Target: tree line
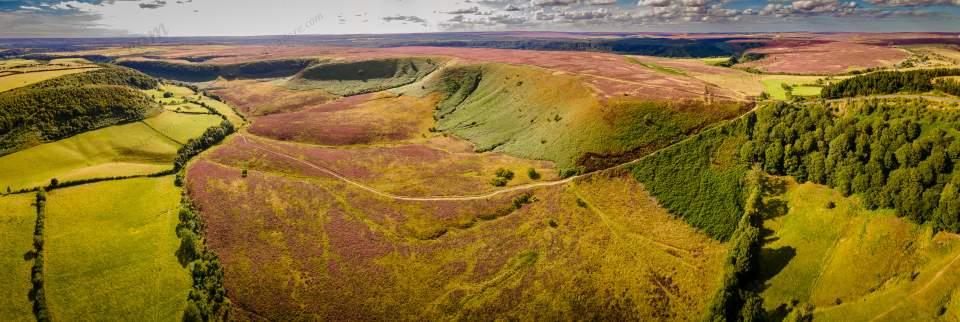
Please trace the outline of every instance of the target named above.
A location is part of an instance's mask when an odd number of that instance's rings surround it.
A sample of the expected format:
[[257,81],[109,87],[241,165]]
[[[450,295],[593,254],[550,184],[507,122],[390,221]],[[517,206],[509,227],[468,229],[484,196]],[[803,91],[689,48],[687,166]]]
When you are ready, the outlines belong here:
[[186,164],[192,157],[217,144],[229,135],[234,133],[235,129],[232,123],[224,119],[218,126],[210,127],[198,138],[188,140],[185,144],[178,149],[177,156],[174,162],[174,171],[178,171],[184,168]]
[[751,170],[745,180],[749,190],[744,206],[744,211],[730,240],[730,244],[724,265],[723,277],[721,286],[711,300],[704,320],[714,322],[737,321],[763,321],[766,313],[762,306],[762,299],[756,291],[757,287],[756,283],[759,270],[759,257],[762,244],[761,231],[763,218],[761,213],[762,201],[762,186],[763,174],[758,170]]
[[957,79],[941,78],[934,81],[934,88],[943,92],[951,95],[960,96],[960,80]]
[[182,199],[178,216],[179,221],[176,227],[176,233],[181,243],[175,254],[182,265],[189,268],[191,275],[192,287],[188,295],[188,303],[185,309],[182,320],[190,322],[211,321],[228,321],[231,303],[224,287],[224,275],[223,268],[217,256],[205,246],[203,222],[186,195]]
[[33,245],[34,249],[32,253],[33,259],[33,265],[31,269],[31,277],[32,287],[29,296],[33,304],[33,312],[38,322],[46,322],[51,320],[46,300],[44,286],[44,231],[46,196],[46,191],[40,189],[35,196],[34,206],[36,211],[36,216],[35,229],[33,237]]
[[882,94],[892,94],[900,92],[926,92],[934,89],[933,80],[939,77],[960,75],[960,69],[941,69],[926,69],[906,71],[881,71],[858,76],[829,84],[823,87],[821,96],[828,99]]

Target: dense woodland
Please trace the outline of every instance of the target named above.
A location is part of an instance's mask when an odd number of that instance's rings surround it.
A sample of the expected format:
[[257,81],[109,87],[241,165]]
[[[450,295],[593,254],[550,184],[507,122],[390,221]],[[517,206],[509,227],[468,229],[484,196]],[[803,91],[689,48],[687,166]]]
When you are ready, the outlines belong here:
[[123,86],[111,85],[88,85],[72,87],[26,88],[14,90],[0,94],[0,155],[10,153],[25,145],[58,140],[87,131],[113,125],[142,119],[158,111],[158,107],[150,97],[138,90]]
[[910,92],[917,93],[926,92],[934,89],[933,79],[940,77],[960,75],[960,69],[924,69],[908,71],[883,71],[862,75],[847,79],[824,86],[820,96],[827,99],[884,94],[892,94],[900,92]]
[[748,190],[743,213],[732,236],[724,267],[723,279],[721,286],[711,300],[704,320],[713,322],[730,321],[763,321],[765,313],[756,283],[759,270],[759,256],[762,245],[762,238],[761,231],[763,218],[761,212],[762,204],[763,174],[758,170],[751,170],[745,180]]
[[932,222],[935,228],[956,232],[960,230],[960,174],[954,168],[960,158],[960,140],[956,139],[956,130],[960,124],[960,111],[929,109],[925,100],[871,100],[843,106],[842,113],[839,104],[820,104],[794,105],[782,103],[763,108],[757,114],[750,132],[750,142],[742,146],[740,153],[742,161],[759,163],[767,173],[794,176],[801,182],[808,181],[831,186],[846,195],[859,194],[866,208],[895,208],[901,216],[908,217],[919,223]]
[[27,86],[0,93],[0,155],[11,153],[23,146],[60,139],[91,130],[108,126],[142,119],[158,111],[159,108],[152,99],[138,89],[154,88],[159,84],[155,79],[131,69],[119,67],[107,67],[97,70],[58,77]]

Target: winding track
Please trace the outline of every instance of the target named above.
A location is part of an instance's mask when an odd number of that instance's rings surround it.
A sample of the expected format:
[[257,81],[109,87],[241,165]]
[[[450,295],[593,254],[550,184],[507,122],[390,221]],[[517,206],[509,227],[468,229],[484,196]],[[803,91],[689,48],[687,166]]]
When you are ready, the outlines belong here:
[[[574,176],[560,180],[541,182],[515,186],[483,194],[471,195],[427,196],[418,197],[398,195],[382,191],[346,177],[330,169],[296,157],[292,155],[259,146],[260,144],[253,145],[253,148],[280,157],[291,160],[322,172],[348,184],[377,195],[394,200],[409,201],[459,201],[482,200],[506,193],[529,190],[535,188],[555,186],[565,184],[581,178],[585,178],[599,172],[621,168],[641,161],[669,148],[694,139],[699,135],[720,128],[721,123],[733,122],[753,113],[759,108],[761,104],[756,104],[752,109],[733,119],[722,121],[703,131],[680,140],[641,157],[609,168]],[[239,134],[239,139],[246,143],[252,141],[260,143],[257,139],[253,138],[249,133]]]

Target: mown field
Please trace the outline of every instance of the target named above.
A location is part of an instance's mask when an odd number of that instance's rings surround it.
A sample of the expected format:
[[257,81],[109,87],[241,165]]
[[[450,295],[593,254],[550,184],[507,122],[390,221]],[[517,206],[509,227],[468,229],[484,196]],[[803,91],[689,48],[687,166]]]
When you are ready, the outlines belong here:
[[179,264],[175,255],[179,242],[175,233],[181,191],[174,186],[172,176],[167,177],[135,179],[92,184],[52,191],[48,195],[45,240],[45,288],[49,309],[54,317],[70,320],[108,320],[169,321],[178,320],[183,311],[191,284],[188,271]]
[[0,319],[7,321],[35,321],[32,309],[32,303],[28,296],[31,291],[31,268],[33,264],[32,254],[33,248],[33,235],[36,212],[32,205],[34,197],[31,193],[22,195],[10,195],[0,197],[0,235],[4,241],[0,245],[0,278],[3,282],[3,287],[0,287]]
[[98,69],[99,67],[83,59],[56,59],[49,61],[42,61],[23,59],[8,59],[4,60],[0,60],[0,92],[29,85],[53,78],[66,75],[90,71]]
[[0,92],[22,87],[49,79],[61,76],[72,74],[86,72],[97,68],[86,68],[82,69],[72,68],[70,69],[38,71],[7,75],[0,77]]

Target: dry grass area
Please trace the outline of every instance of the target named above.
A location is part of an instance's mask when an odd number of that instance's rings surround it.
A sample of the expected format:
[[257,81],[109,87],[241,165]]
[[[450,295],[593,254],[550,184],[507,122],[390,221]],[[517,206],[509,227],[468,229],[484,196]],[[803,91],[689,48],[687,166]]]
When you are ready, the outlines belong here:
[[434,123],[432,117],[438,98],[437,94],[421,98],[384,92],[373,94],[354,96],[324,104],[306,110],[258,117],[248,131],[254,134],[276,139],[326,145],[347,145],[384,143],[426,137]]
[[225,80],[221,79],[208,85],[207,88],[210,92],[219,96],[246,115],[257,116],[298,111],[321,105],[337,97],[322,90],[294,90],[282,85],[282,81],[270,80]]
[[[353,180],[386,192],[409,196],[460,195],[478,194],[498,189],[491,184],[497,170],[503,168],[514,172],[514,177],[505,186],[521,185],[541,180],[557,180],[557,175],[551,162],[527,160],[493,152],[475,153],[468,142],[450,137],[435,137],[419,143],[401,145],[363,146],[344,148],[313,146],[260,139],[249,135],[244,135],[233,139],[204,158],[218,163],[251,170],[278,173],[300,177],[318,176],[330,177],[318,168],[326,169]],[[532,168],[541,176],[536,180],[531,179],[526,171]]]
[[161,53],[151,53],[155,56],[173,60],[188,57],[213,57],[207,63],[223,64],[245,62],[260,60],[303,57],[323,57],[335,60],[363,60],[408,57],[450,57],[468,63],[492,62],[521,65],[531,65],[549,69],[556,72],[582,76],[585,82],[605,97],[628,96],[650,99],[674,98],[679,99],[701,99],[707,92],[719,99],[738,99],[738,94],[694,78],[665,74],[625,61],[621,55],[601,53],[517,50],[470,48],[434,47],[358,48],[311,46],[198,46],[194,48],[170,48]]
[[[510,209],[512,196],[479,201],[415,202],[392,201],[322,177],[300,178],[253,171],[244,179],[238,169],[201,161],[189,168],[188,183],[190,194],[207,222],[208,245],[219,254],[226,269],[226,281],[239,316],[269,316],[285,320],[455,319],[484,320],[496,318],[561,320],[576,318],[658,320],[698,320],[718,281],[725,247],[670,216],[631,178],[618,176],[535,190],[530,203],[496,216],[485,215],[489,210]],[[470,225],[462,223],[426,240],[410,233],[417,227],[448,221],[459,216],[474,216]]]
[[739,67],[754,68],[764,72],[771,73],[829,75],[840,74],[855,70],[877,67],[892,67],[909,56],[908,52],[897,48],[851,42],[815,41],[772,41],[763,47],[749,51],[768,55],[760,60],[735,65]]

